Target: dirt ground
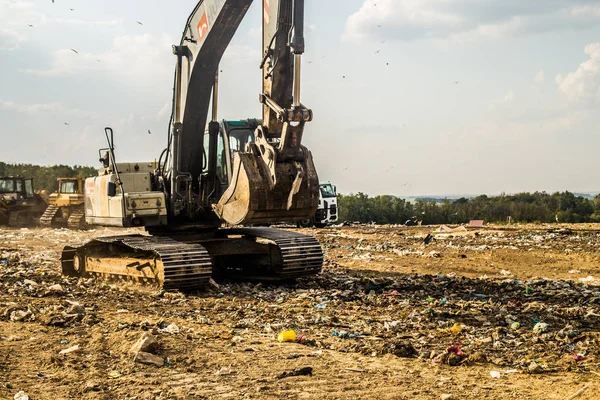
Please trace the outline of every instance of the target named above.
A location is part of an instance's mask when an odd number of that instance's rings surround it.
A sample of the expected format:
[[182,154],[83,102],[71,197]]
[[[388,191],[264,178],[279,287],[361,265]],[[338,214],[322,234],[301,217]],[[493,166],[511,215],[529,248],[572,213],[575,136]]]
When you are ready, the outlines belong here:
[[[225,281],[194,294],[160,293],[150,288],[127,287],[111,282],[67,278],[60,276],[59,255],[64,244],[80,244],[95,236],[123,234],[123,230],[100,229],[83,233],[59,229],[0,229],[0,399],[121,399],[211,399],[215,398],[298,399],[596,399],[600,398],[600,225],[559,225],[555,224],[480,228],[359,226],[300,230],[318,237],[326,255],[323,274],[293,282],[274,284]],[[130,348],[146,332],[158,339],[157,354],[164,366],[148,365],[135,361]],[[294,329],[300,340],[286,343],[277,342],[277,334],[288,329]],[[312,368],[312,375],[281,376],[286,373],[307,367]]]

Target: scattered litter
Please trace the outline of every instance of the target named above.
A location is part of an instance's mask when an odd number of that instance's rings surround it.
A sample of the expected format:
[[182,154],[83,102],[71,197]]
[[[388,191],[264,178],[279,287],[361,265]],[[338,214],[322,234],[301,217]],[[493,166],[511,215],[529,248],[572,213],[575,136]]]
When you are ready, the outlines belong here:
[[548,329],[548,325],[547,323],[539,322],[533,327],[533,332],[538,335],[543,333],[547,331]]
[[312,376],[313,374],[313,368],[311,367],[302,367],[304,368],[295,369],[289,372],[284,372],[278,376],[278,379],[287,378],[285,377],[302,376]]
[[23,391],[20,391],[14,395],[13,399],[16,400],[28,400],[30,399],[28,395]]
[[231,367],[223,367],[221,368],[215,372],[215,375],[225,376],[226,375],[231,375],[235,373],[235,371],[233,371]]
[[297,338],[296,333],[294,330],[289,330],[279,333],[277,340],[280,342],[295,342]]
[[352,372],[363,373],[367,372],[367,371],[362,369],[356,368],[345,368],[345,370]]
[[59,355],[64,355],[72,353],[77,352],[80,350],[80,346],[79,345],[75,345],[65,349],[61,350],[59,353]]
[[113,370],[108,373],[108,378],[112,379],[116,379],[124,375],[120,372],[116,370]]
[[579,278],[579,281],[583,283],[592,283],[596,281],[596,280],[593,276],[589,276],[584,278]]
[[585,386],[580,389],[572,395],[567,398],[567,400],[571,400],[576,398],[580,396],[582,394],[589,388],[590,384],[586,384]]
[[462,332],[463,328],[463,326],[457,323],[455,323],[449,330],[452,334],[456,335]]
[[157,330],[161,333],[165,333],[174,334],[180,333],[180,329],[176,324],[172,323],[163,328],[164,329],[159,329]]

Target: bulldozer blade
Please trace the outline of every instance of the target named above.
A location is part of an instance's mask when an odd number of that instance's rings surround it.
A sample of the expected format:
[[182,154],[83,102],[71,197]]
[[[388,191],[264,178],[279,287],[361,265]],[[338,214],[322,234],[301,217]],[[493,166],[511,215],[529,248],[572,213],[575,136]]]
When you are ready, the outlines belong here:
[[311,153],[307,151],[303,161],[278,162],[275,168],[276,180],[274,186],[269,170],[259,156],[249,153],[234,153],[234,164],[232,178],[229,186],[220,199],[218,203],[213,205],[214,212],[224,221],[231,225],[235,225],[286,222],[292,222],[312,217],[317,210],[319,198],[319,184]]

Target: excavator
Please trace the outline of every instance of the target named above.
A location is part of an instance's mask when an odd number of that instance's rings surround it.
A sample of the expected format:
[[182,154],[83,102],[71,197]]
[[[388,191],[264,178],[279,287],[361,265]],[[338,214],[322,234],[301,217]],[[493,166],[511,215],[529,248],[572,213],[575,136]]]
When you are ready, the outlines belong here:
[[114,135],[111,128],[104,128],[108,147],[99,151],[101,165],[98,176],[85,180],[85,214],[87,224],[120,227],[144,227],[147,233],[97,238],[79,247],[65,246],[61,258],[63,275],[79,277],[97,276],[151,284],[165,290],[194,290],[208,284],[211,277],[254,280],[285,280],[317,274],[322,270],[323,256],[321,246],[314,237],[263,226],[269,224],[306,219],[315,214],[319,200],[319,181],[311,153],[302,143],[304,126],[313,119],[313,112],[300,102],[301,57],[304,52],[304,0],[263,0],[263,52],[260,64],[263,85],[259,100],[262,105],[262,118],[218,122],[219,66],[221,58],[253,0],[205,0],[199,2],[186,22],[180,44],[172,47],[176,60],[171,118],[166,148],[155,162],[121,163],[116,161]]

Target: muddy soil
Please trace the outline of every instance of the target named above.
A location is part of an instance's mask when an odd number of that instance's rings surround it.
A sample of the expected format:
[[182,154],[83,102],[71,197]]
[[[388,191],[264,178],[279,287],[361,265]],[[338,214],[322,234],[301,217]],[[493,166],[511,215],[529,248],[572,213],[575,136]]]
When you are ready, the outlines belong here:
[[[217,399],[221,398],[312,399],[525,399],[600,399],[600,225],[550,225],[483,227],[479,228],[362,226],[299,230],[317,236],[326,254],[323,272],[318,276],[278,284],[221,281],[199,293],[162,293],[152,288],[88,279],[64,278],[60,273],[60,251],[65,244],[80,244],[95,236],[123,234],[124,230],[108,229],[80,232],[58,229],[0,229],[0,399],[145,399]],[[152,351],[159,364],[142,364],[130,350],[137,340],[148,333],[158,340],[158,347]],[[296,332],[297,341],[278,343],[277,334],[290,328]],[[312,375],[287,376],[295,370]]]

